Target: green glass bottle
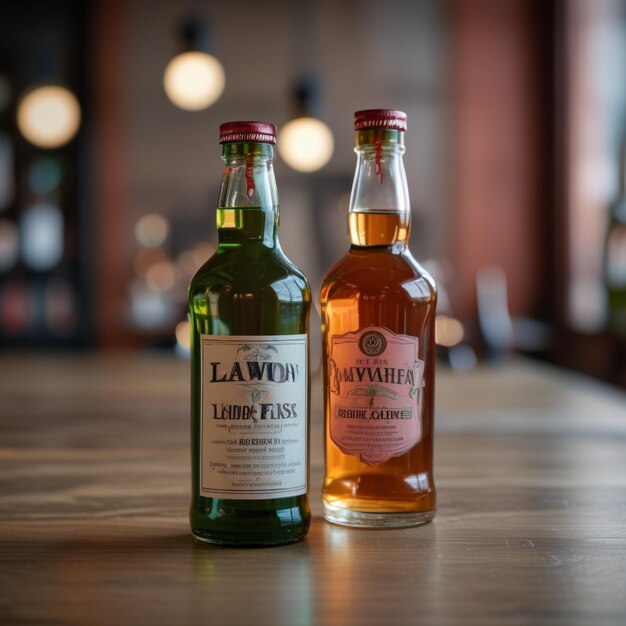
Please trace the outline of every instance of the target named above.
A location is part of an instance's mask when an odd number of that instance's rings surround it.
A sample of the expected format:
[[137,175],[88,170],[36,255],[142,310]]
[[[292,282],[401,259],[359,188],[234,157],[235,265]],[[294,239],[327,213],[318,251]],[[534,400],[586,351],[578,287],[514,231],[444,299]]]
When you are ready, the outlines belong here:
[[220,125],[220,141],[225,165],[217,212],[218,246],[214,255],[197,271],[188,288],[191,327],[192,419],[192,499],[189,518],[194,538],[211,543],[234,545],[273,545],[297,541],[306,535],[311,520],[308,499],[309,365],[308,331],[311,297],[309,282],[282,252],[278,239],[279,211],[273,166],[276,131],[274,125],[255,122],[232,122]]

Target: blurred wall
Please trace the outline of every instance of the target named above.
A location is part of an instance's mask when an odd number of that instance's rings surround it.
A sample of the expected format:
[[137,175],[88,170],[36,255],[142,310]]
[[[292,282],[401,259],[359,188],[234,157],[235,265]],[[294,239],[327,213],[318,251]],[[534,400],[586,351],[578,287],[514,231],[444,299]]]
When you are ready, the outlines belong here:
[[451,254],[455,271],[451,296],[457,313],[466,320],[476,316],[476,277],[481,268],[494,265],[504,270],[508,283],[508,302],[512,315],[545,315],[544,300],[550,262],[546,250],[553,242],[551,204],[553,130],[550,107],[554,96],[552,31],[552,8],[526,0],[459,0],[451,5],[452,93],[451,142],[454,188],[451,204],[454,218],[450,224]]
[[[276,168],[281,204],[281,240],[288,255],[310,275],[316,293],[323,271],[348,248],[345,194],[349,193],[354,167],[352,113],[359,108],[384,107],[404,109],[409,115],[406,162],[414,216],[412,245],[415,255],[422,259],[440,255],[445,248],[448,178],[445,135],[446,103],[446,47],[444,6],[435,0],[397,0],[390,6],[373,0],[338,2],[330,0],[302,3],[279,0],[267,4],[244,0],[234,3],[176,3],[163,0],[135,0],[125,3],[99,3],[99,68],[104,75],[119,74],[119,80],[109,80],[108,112],[115,110],[124,131],[116,134],[117,153],[108,151],[101,168],[114,172],[110,185],[118,185],[125,192],[101,206],[101,219],[118,232],[118,247],[107,254],[123,257],[128,281],[133,281],[133,259],[138,247],[133,234],[134,223],[145,213],[159,213],[170,219],[171,231],[166,246],[173,257],[203,240],[211,241],[215,238],[214,209],[222,168],[217,136],[219,122],[235,119],[261,119],[283,125],[294,115],[293,84],[303,73],[316,72],[321,80],[321,115],[335,134],[335,153],[329,164],[312,176],[294,172],[278,158]],[[211,27],[213,52],[222,62],[226,73],[226,89],[220,100],[207,110],[192,113],[178,109],[166,98],[162,85],[163,69],[177,51],[177,36],[181,21],[191,14],[201,15]],[[111,338],[122,333],[127,317],[121,309],[129,304],[116,295],[115,308],[101,319],[101,336]]]

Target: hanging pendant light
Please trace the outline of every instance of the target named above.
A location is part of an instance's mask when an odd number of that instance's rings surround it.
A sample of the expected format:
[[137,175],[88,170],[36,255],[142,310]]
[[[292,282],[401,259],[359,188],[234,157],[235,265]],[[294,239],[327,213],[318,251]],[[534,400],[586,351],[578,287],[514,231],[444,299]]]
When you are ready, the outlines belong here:
[[24,138],[33,145],[45,149],[53,149],[62,147],[71,141],[77,133],[81,123],[81,106],[75,94],[64,84],[59,61],[59,50],[44,46],[38,52],[33,70],[34,82],[21,94],[17,105],[16,120],[19,131]]
[[332,131],[324,122],[313,114],[318,110],[320,88],[317,79],[309,77],[298,81],[294,95],[296,103],[296,117],[282,127],[278,134],[278,152],[285,162],[290,167],[299,172],[314,172],[325,166],[332,156],[335,148],[335,142]]
[[319,38],[319,7],[316,0],[302,0],[290,4],[290,58],[295,76],[299,78],[295,84],[293,99],[295,106],[294,117],[280,129],[277,145],[279,154],[290,168],[301,172],[314,172],[325,166],[331,158],[334,150],[334,140],[332,130],[320,119],[321,85],[318,76],[320,66],[318,44]]
[[331,130],[325,123],[313,114],[317,108],[319,89],[317,81],[311,78],[306,78],[298,81],[295,92],[295,97],[297,113],[296,117],[283,126],[279,133],[277,142],[279,154],[290,167],[301,172],[311,172],[319,170],[328,163],[334,151],[334,138]]
[[221,95],[225,86],[225,72],[219,60],[208,52],[208,37],[207,30],[203,23],[197,18],[191,18],[184,23],[181,32],[181,52],[170,61],[164,71],[163,83],[165,91],[169,99],[178,107],[184,110],[195,111],[204,109],[215,103]]
[[278,148],[281,156],[289,166],[298,171],[305,172],[312,172],[320,169],[329,162],[334,150],[334,139],[330,128],[323,122],[315,117],[303,116],[292,120],[284,126],[279,134]]

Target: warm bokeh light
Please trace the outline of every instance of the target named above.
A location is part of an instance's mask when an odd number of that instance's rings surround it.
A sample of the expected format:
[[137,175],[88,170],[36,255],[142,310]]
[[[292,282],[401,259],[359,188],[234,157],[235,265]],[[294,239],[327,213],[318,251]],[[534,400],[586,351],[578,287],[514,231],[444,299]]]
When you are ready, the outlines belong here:
[[164,216],[157,214],[146,214],[136,222],[134,231],[136,239],[140,245],[150,248],[160,247],[163,244],[169,233],[170,226],[168,220]]
[[221,63],[213,56],[203,52],[184,52],[173,58],[166,67],[163,80],[165,91],[172,102],[181,109],[195,111],[206,108],[218,100],[224,90],[225,82],[225,74]]
[[435,340],[437,344],[446,347],[451,347],[460,343],[464,336],[464,330],[460,321],[444,315],[437,315],[435,323]]
[[196,270],[204,264],[213,254],[215,250],[215,246],[207,242],[199,242],[194,246],[193,251],[193,258],[196,265]]
[[64,87],[48,85],[33,89],[24,96],[19,103],[17,113],[17,124],[22,135],[31,143],[42,148],[56,148],[64,145],[74,137],[80,125],[81,115],[80,105],[74,94]]
[[193,250],[185,250],[177,257],[176,262],[177,266],[181,272],[187,279],[191,278],[197,269],[198,265],[195,260],[195,258]]
[[156,248],[143,248],[139,250],[135,256],[133,266],[137,275],[145,278],[150,268],[159,262],[167,261],[168,257],[163,248],[158,247]]
[[174,286],[176,278],[174,266],[170,261],[160,261],[149,268],[146,274],[146,282],[149,288],[155,292],[162,292],[167,291]]
[[334,149],[334,139],[330,129],[324,122],[312,117],[301,117],[288,122],[279,132],[277,145],[280,155],[289,166],[298,171],[305,172],[313,172],[325,166],[332,156]]
[[186,281],[190,280],[199,268],[211,257],[215,250],[214,246],[207,242],[198,242],[193,248],[185,250],[179,254],[176,260],[176,266],[179,271],[179,275]]
[[182,321],[177,324],[175,331],[177,345],[181,348],[187,353],[190,349],[190,325],[189,321]]

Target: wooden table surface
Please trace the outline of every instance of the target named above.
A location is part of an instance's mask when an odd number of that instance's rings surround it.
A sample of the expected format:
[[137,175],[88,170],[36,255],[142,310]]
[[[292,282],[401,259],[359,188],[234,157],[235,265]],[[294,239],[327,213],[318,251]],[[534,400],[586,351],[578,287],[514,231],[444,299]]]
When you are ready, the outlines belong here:
[[196,544],[189,534],[188,363],[169,356],[39,356],[1,355],[0,360],[0,623],[20,625],[180,624],[288,626],[449,625],[626,625],[626,396],[582,379],[526,361],[515,361],[499,369],[481,368],[465,376],[439,370],[437,385],[436,481],[440,495],[437,521],[424,527],[398,530],[353,530],[322,521],[319,491],[322,467],[320,393],[315,393],[312,435],[312,527],[306,542],[277,548],[235,549]]

